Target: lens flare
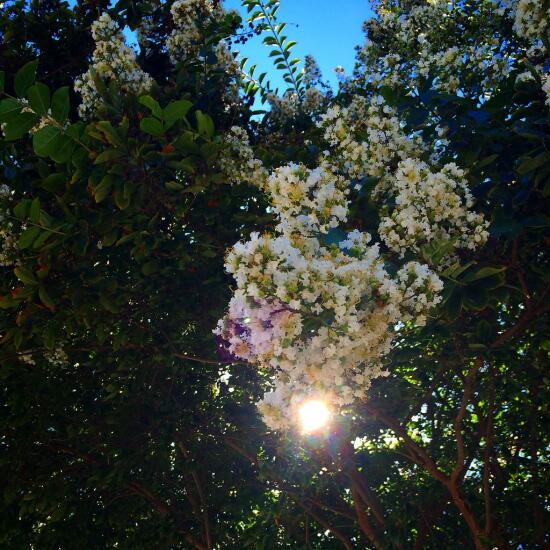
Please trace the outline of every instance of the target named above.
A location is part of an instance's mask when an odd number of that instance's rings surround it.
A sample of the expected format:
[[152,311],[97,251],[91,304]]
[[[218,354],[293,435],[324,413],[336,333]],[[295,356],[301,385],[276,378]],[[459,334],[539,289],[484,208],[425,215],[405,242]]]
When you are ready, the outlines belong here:
[[301,405],[299,409],[299,417],[303,432],[306,433],[312,433],[326,426],[330,419],[331,414],[325,403],[319,400],[308,400]]

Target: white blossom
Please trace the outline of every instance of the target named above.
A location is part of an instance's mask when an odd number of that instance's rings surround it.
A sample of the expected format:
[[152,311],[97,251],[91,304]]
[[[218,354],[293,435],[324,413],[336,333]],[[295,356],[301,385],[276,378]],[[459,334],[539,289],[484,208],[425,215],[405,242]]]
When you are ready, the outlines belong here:
[[79,115],[84,118],[89,118],[96,112],[102,101],[94,80],[94,73],[107,83],[114,80],[118,83],[122,92],[139,95],[149,91],[153,83],[153,79],[138,66],[134,51],[126,45],[121,31],[107,13],[103,13],[92,25],[92,35],[96,43],[92,58],[92,63],[90,69],[75,80],[74,90],[82,95],[82,102],[79,107]]

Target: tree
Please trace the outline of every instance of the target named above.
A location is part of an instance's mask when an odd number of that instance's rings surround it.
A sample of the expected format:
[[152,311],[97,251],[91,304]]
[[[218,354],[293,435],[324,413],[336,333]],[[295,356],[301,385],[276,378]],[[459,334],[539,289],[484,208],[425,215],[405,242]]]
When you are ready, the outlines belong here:
[[[547,543],[547,369],[548,357],[547,199],[550,173],[546,66],[548,29],[541,4],[523,0],[511,9],[480,0],[453,3],[380,2],[376,19],[366,22],[367,45],[358,51],[356,74],[343,80],[337,96],[328,93],[312,60],[299,72],[274,1],[248,0],[249,26],[213,1],[120,2],[105,12],[107,5],[7,2],[1,17],[1,144],[0,301],[3,501],[0,539],[5,547],[244,548],[407,548],[543,546]],[[280,96],[262,76],[234,59],[230,46],[257,29],[290,87]],[[321,395],[333,415],[328,427],[309,434],[301,431],[296,419],[304,400]],[[271,106],[261,120],[250,109],[256,92]],[[137,32],[139,56],[125,45],[124,27]],[[224,256],[235,285],[224,272]]]

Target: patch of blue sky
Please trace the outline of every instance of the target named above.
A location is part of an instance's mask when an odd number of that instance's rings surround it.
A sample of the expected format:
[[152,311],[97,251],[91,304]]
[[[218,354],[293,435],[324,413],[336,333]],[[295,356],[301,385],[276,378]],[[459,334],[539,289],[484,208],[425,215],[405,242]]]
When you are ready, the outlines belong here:
[[[303,60],[306,55],[313,55],[320,67],[324,78],[336,91],[337,79],[334,69],[338,66],[342,66],[348,75],[352,72],[355,60],[355,47],[363,44],[362,22],[374,15],[366,0],[282,0],[277,15],[278,22],[286,22],[285,34],[289,39],[297,42],[292,51],[292,56]],[[278,88],[281,93],[289,86],[283,80],[282,72],[275,68],[269,55],[271,48],[262,45],[263,36],[256,35],[243,45],[239,44],[238,49],[241,56],[249,59],[249,65],[257,65],[255,76],[266,71],[273,88]],[[225,9],[235,9],[241,14],[246,25],[247,10],[241,6],[241,0],[224,0]],[[128,44],[137,47],[135,33],[126,28],[124,32]],[[74,1],[70,0],[69,4],[74,5]]]
[[[366,0],[281,0],[277,18],[279,22],[286,22],[285,34],[289,39],[298,41],[292,51],[293,56],[303,59],[307,55],[313,55],[322,70],[324,79],[336,90],[337,78],[333,68],[342,66],[348,74],[352,72],[355,58],[355,46],[362,45],[364,41],[362,30],[362,23],[374,15]],[[262,44],[262,36],[255,36],[239,48],[240,54],[249,59],[250,64],[257,64],[256,74],[267,72],[273,86],[285,91],[288,85],[283,81],[281,72],[276,70],[268,54],[271,49]],[[240,0],[225,0],[224,5],[227,9],[235,9],[241,13],[245,22],[247,15],[246,9],[242,8]]]

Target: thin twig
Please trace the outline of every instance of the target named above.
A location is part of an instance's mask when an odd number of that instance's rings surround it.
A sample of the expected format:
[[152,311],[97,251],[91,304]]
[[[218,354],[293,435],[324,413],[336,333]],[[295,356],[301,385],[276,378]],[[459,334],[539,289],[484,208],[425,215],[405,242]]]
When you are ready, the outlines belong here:
[[485,525],[484,532],[487,537],[491,535],[493,528],[491,500],[491,488],[490,484],[491,476],[491,462],[493,443],[493,421],[495,397],[495,391],[494,368],[491,364],[489,375],[489,395],[487,409],[484,450],[483,485],[485,516]]
[[451,474],[450,479],[452,483],[455,483],[464,466],[465,456],[465,451],[464,440],[462,430],[462,424],[466,411],[467,406],[473,391],[473,384],[476,376],[482,364],[482,358],[477,358],[465,379],[464,384],[464,391],[460,407],[454,421],[454,428],[457,447],[457,459],[456,464]]

